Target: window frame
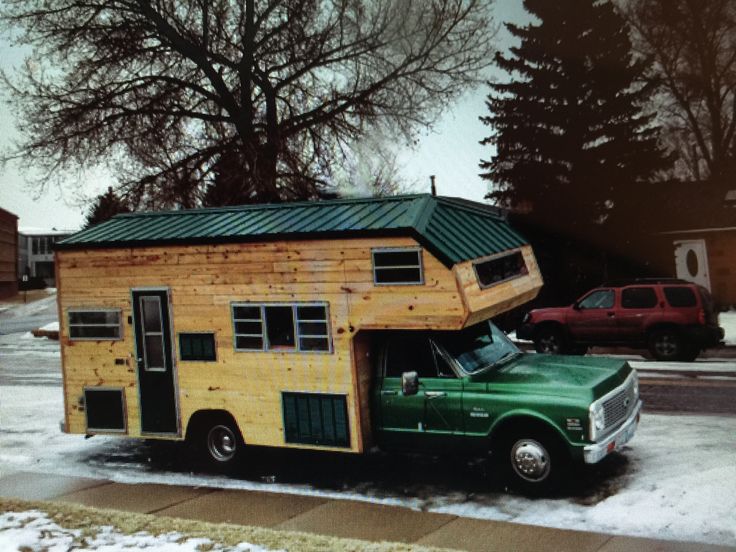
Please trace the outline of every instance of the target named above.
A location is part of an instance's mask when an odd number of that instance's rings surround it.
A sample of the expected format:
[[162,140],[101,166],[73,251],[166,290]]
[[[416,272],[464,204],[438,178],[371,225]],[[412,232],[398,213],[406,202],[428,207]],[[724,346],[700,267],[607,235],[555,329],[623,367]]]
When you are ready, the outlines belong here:
[[[423,248],[418,246],[408,246],[406,247],[397,247],[371,248],[371,253],[373,284],[376,286],[390,286],[425,285],[423,259]],[[376,267],[376,253],[392,253],[394,252],[406,253],[413,252],[417,252],[418,265],[405,265]],[[419,268],[419,281],[403,282],[377,282],[377,273],[381,270],[392,270],[413,269]]]
[[[95,308],[73,307],[67,309],[66,313],[67,331],[70,340],[75,341],[120,341],[124,339],[123,330],[123,322],[122,309],[118,308]],[[92,312],[113,312],[117,314],[118,318],[118,325],[108,324],[72,324],[70,314],[75,313],[89,313]],[[118,327],[118,337],[72,337],[72,327],[81,327]]]
[[[333,354],[334,350],[332,329],[330,317],[329,302],[256,302],[240,301],[231,303],[231,319],[233,334],[233,347],[235,352],[261,352],[299,354]],[[292,311],[292,320],[295,344],[293,348],[270,348],[265,311],[266,307],[290,307]],[[260,336],[262,348],[237,348],[237,337],[258,337],[258,334],[236,334],[236,322],[255,322],[260,321],[255,319],[235,319],[235,307],[259,307],[261,330]],[[310,322],[325,323],[327,335],[306,334],[302,335],[298,325],[303,322]],[[299,319],[298,312],[299,307],[319,307],[324,308],[325,319]],[[323,338],[327,340],[328,348],[324,350],[302,349],[301,342],[302,338]]]
[[[215,331],[183,331],[177,333],[179,349],[178,347],[179,361],[186,362],[217,362],[217,343]],[[213,358],[209,359],[194,359],[184,358],[182,354],[182,344],[181,340],[182,336],[188,336],[191,335],[205,335],[212,336],[213,350]]]
[[[474,273],[479,287],[484,290],[520,277],[529,276],[529,269],[527,265],[526,260],[521,249],[514,249],[516,250],[507,251],[473,260],[472,263]],[[487,262],[497,260],[509,256],[517,255],[518,254],[521,258],[523,265],[525,271],[489,284],[483,284],[478,273],[478,265],[483,264]]]

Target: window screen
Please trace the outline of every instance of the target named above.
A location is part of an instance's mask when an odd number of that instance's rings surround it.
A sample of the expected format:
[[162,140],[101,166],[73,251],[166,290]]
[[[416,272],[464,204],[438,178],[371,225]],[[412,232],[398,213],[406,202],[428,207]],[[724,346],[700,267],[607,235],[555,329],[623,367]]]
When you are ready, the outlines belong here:
[[70,339],[109,340],[120,340],[122,335],[121,316],[121,311],[114,309],[93,309],[87,310],[76,309],[68,311],[69,333]]
[[663,287],[664,293],[669,305],[673,307],[695,307],[697,303],[695,295],[692,289],[687,287]]
[[388,249],[384,250],[372,250],[374,277],[374,284],[393,284],[397,285],[404,284],[423,284],[423,272],[421,258],[421,249]]
[[658,302],[656,294],[653,288],[647,287],[640,287],[638,288],[627,288],[622,291],[621,300],[621,304],[623,308],[628,308],[632,309],[637,308],[652,308],[656,306]]
[[345,395],[335,395],[283,392],[282,397],[285,442],[293,443],[340,447],[349,447],[350,441],[346,400]]
[[180,359],[183,361],[216,361],[215,346],[215,338],[213,333],[179,333],[180,353]]
[[519,251],[513,253],[485,261],[473,264],[480,287],[485,288],[501,282],[528,274],[528,270],[521,252]]

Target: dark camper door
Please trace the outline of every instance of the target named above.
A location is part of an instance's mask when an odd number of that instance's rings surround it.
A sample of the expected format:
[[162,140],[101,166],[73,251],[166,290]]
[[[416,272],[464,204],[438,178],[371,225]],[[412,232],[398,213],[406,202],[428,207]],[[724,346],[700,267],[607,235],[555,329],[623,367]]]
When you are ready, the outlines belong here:
[[170,312],[167,290],[133,290],[132,294],[140,404],[141,432],[147,434],[178,434],[177,400],[172,352]]

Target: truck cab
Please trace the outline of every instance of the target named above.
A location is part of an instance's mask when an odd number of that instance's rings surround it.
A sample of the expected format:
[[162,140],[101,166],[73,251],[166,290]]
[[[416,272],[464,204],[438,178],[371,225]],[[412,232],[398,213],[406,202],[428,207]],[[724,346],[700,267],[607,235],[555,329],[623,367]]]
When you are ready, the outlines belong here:
[[490,453],[498,468],[525,490],[545,489],[558,483],[566,471],[577,462],[596,463],[631,439],[637,426],[641,409],[636,372],[623,360],[527,354],[521,351],[489,320],[459,331],[422,331],[386,332],[377,339],[376,378],[373,391],[374,435],[380,448],[404,451]]

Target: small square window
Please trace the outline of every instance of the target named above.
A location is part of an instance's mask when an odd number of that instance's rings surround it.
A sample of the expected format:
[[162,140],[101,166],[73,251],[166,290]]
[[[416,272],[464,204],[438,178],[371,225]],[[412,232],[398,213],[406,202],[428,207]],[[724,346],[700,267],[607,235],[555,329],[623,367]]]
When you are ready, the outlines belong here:
[[405,249],[376,249],[372,251],[374,283],[378,285],[420,285],[424,283],[421,250],[417,248],[407,248]]
[[180,351],[180,359],[183,361],[216,361],[215,346],[215,338],[213,333],[179,333]]

